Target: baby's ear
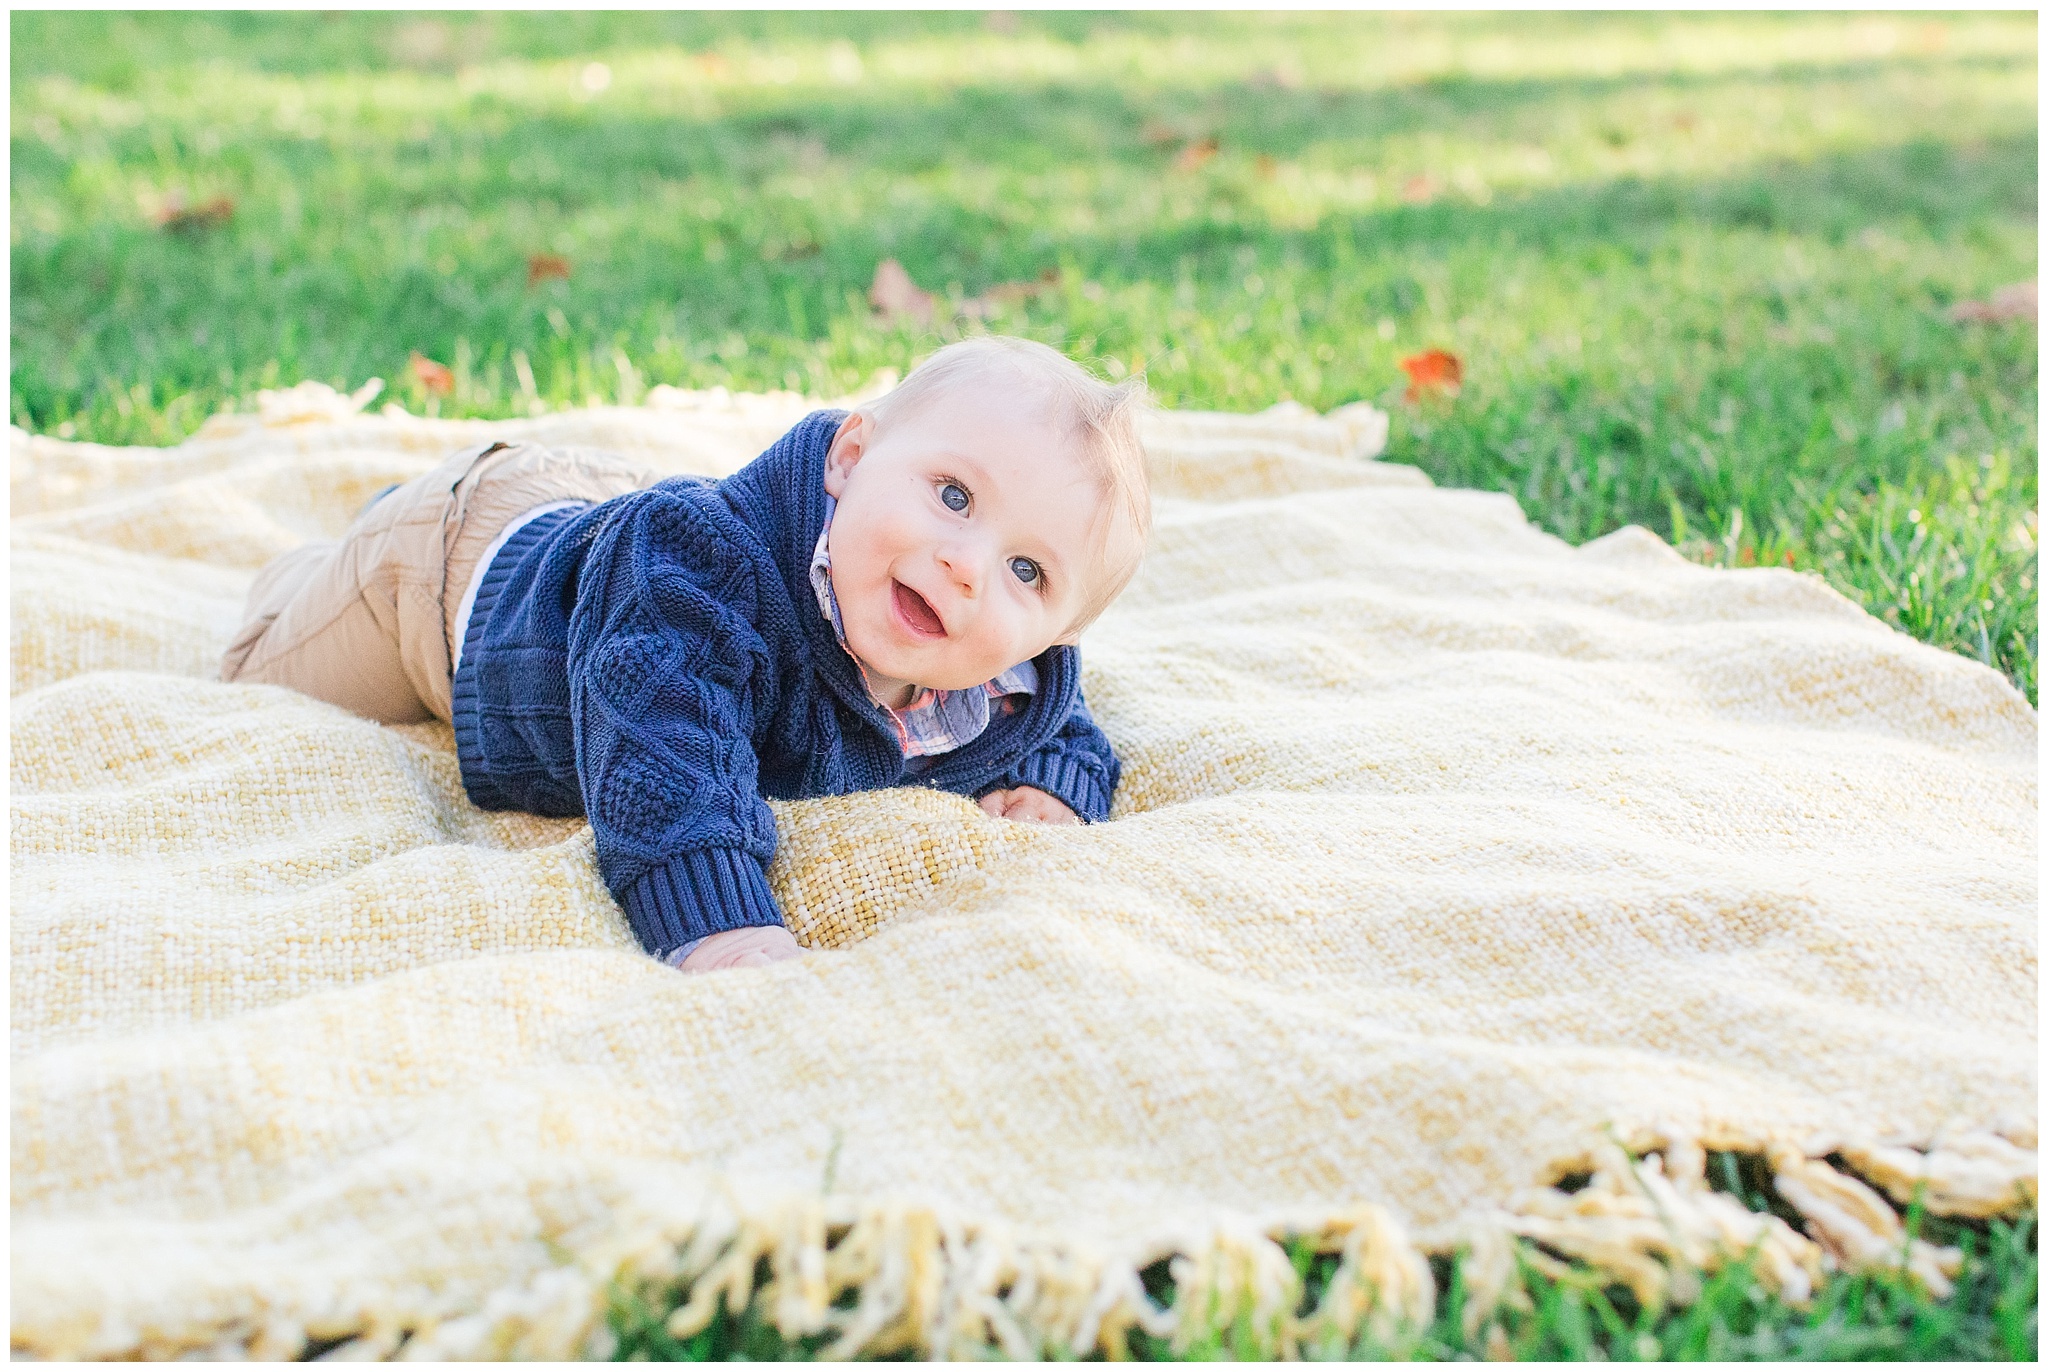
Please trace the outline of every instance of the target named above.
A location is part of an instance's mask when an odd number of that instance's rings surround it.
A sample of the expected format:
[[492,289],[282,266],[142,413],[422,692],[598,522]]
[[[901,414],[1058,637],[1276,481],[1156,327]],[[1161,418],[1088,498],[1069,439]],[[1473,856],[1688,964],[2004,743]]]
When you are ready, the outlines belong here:
[[825,488],[835,500],[843,495],[848,478],[873,436],[873,419],[862,411],[856,409],[844,419],[835,434],[825,459]]

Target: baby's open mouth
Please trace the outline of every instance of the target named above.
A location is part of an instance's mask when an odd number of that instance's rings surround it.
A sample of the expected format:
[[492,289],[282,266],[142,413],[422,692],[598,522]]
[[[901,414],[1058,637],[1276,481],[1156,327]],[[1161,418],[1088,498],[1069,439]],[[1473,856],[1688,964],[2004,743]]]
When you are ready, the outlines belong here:
[[944,637],[946,632],[943,622],[927,601],[916,591],[897,580],[893,584],[893,598],[898,616],[914,633],[930,637]]

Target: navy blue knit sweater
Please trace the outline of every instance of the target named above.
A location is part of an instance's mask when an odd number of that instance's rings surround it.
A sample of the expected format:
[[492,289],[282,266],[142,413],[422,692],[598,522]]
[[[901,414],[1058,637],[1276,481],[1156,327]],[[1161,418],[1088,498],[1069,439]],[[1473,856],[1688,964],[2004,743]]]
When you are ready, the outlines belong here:
[[812,413],[752,463],[722,482],[682,477],[593,506],[547,514],[518,531],[485,571],[453,684],[453,721],[464,788],[479,807],[590,817],[601,873],[644,947],[656,957],[708,933],[782,922],[763,873],[777,839],[766,797],[795,800],[912,783],[972,796],[1024,784],[1058,797],[1087,822],[1105,820],[1121,768],[1080,697],[1078,650],[1055,646],[1034,660],[1041,688],[1015,716],[993,715],[986,732],[910,779],[891,727],[815,602],[807,568],[825,518],[824,458],[844,411]]

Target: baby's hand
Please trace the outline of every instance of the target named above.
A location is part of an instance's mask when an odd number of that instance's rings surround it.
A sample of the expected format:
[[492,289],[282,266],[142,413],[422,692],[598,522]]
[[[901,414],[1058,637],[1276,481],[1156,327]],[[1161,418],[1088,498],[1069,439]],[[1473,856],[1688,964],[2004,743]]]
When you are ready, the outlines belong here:
[[716,933],[704,938],[680,964],[680,970],[691,973],[767,965],[773,962],[799,956],[804,952],[785,927],[779,925],[740,928]]
[[1061,824],[1074,824],[1079,822],[1075,813],[1062,801],[1034,787],[1021,786],[1007,790],[993,791],[981,796],[979,806],[989,814],[1015,821]]

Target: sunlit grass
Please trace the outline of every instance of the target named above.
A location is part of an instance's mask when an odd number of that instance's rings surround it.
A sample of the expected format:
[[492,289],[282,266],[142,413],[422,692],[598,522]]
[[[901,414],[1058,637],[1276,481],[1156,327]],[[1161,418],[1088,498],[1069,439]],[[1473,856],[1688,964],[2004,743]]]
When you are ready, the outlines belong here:
[[[1167,404],[1247,409],[1288,397],[1321,409],[1368,397],[1396,412],[1390,455],[1450,482],[1511,491],[1534,521],[1576,542],[1639,521],[1706,561],[1783,563],[1817,572],[1907,633],[1994,664],[2035,697],[2037,345],[2031,322],[1955,325],[1946,308],[2036,272],[2036,25],[2031,15],[1025,15],[994,23],[972,14],[153,14],[17,15],[12,28],[12,420],[34,430],[119,442],[171,443],[262,386],[384,377],[408,407],[481,417],[639,398],[653,383],[843,393],[975,326],[1039,336],[1118,375],[1141,368]],[[929,334],[877,323],[864,299],[876,262],[891,255],[950,303],[1054,270],[1057,287],[978,323],[944,319]],[[1459,352],[1467,382],[1452,405],[1417,410],[1404,402],[1399,358],[1427,346]],[[165,234],[152,218],[173,195],[235,202],[226,227]],[[453,394],[430,397],[406,370],[414,350],[454,368]],[[569,259],[571,278],[528,286],[527,260],[542,251]]]
[[[1685,1301],[1644,1306],[1608,1274],[1546,1256],[1534,1243],[1519,1243],[1514,1276],[1497,1308],[1468,1327],[1465,1257],[1454,1253],[1432,1261],[1439,1294],[1431,1321],[1384,1341],[1368,1337],[1304,1347],[1303,1355],[1316,1360],[1515,1361],[2035,1361],[2038,1357],[2038,1233],[2035,1215],[1984,1222],[1933,1221],[1914,1213],[1907,1218],[1912,1233],[1927,1232],[1965,1254],[1952,1294],[1937,1300],[1914,1278],[1897,1268],[1831,1274],[1805,1303],[1789,1304],[1740,1256],[1697,1278],[1696,1291]],[[667,1361],[783,1360],[816,1357],[831,1344],[831,1334],[784,1338],[759,1299],[734,1312],[721,1308],[703,1328],[680,1338],[667,1332],[667,1319],[689,1298],[686,1286],[645,1290],[614,1288],[608,1321],[617,1359]],[[1138,1331],[1129,1335],[1125,1356],[1144,1361],[1261,1360],[1276,1351],[1244,1317],[1213,1320],[1182,1347]],[[1301,1285],[1301,1314],[1314,1310],[1337,1266],[1337,1257],[1291,1248]],[[1169,1308],[1180,1298],[1162,1261],[1144,1273],[1148,1296]]]

